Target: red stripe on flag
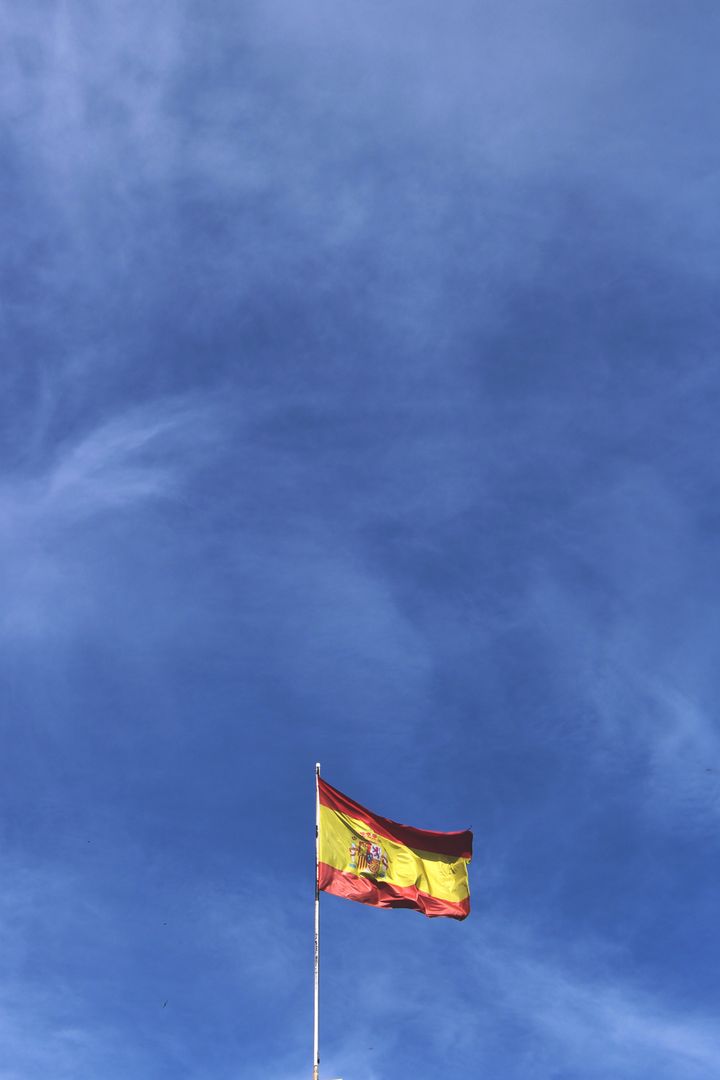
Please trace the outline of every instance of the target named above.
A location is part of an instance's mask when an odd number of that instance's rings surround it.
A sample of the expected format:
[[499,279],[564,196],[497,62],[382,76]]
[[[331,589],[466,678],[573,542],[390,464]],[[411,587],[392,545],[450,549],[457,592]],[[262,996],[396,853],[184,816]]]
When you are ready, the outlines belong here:
[[335,811],[363,820],[374,829],[377,833],[419,852],[429,852],[458,858],[471,859],[472,853],[472,832],[468,830],[453,832],[438,832],[419,829],[398,823],[373,813],[355,802],[319,777],[319,803]]
[[455,902],[439,899],[422,892],[413,886],[403,887],[382,881],[378,882],[365,877],[341,871],[321,861],[319,865],[319,886],[320,890],[351,900],[382,908],[407,908],[415,910],[429,917],[449,917],[459,920],[465,919],[471,910],[469,898],[459,902]]

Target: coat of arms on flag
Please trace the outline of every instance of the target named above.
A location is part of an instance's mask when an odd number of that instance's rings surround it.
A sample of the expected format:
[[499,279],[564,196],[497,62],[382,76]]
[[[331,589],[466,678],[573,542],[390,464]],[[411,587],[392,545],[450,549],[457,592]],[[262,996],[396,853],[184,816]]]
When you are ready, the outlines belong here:
[[386,875],[388,868],[388,857],[379,842],[381,837],[370,831],[361,834],[355,838],[349,848],[350,860],[349,867],[359,873],[365,873],[369,876],[382,878]]

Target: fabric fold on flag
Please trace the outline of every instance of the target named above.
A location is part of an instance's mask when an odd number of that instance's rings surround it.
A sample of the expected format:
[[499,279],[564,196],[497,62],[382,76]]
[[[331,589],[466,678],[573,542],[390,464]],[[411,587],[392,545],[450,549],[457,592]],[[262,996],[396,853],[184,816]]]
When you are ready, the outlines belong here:
[[369,811],[318,777],[320,812],[319,843],[319,888],[332,894],[380,908],[408,907],[430,917],[466,918],[470,910],[467,866],[472,856],[472,834],[470,830],[454,832],[436,832],[400,824]]

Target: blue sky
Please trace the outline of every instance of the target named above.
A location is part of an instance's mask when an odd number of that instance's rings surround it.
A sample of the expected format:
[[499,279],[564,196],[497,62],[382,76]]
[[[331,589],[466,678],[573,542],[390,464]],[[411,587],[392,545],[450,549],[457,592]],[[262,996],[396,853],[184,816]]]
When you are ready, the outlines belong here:
[[313,770],[376,812],[423,828],[475,828],[471,918],[461,924],[323,898],[322,1076],[358,1080],[485,1076],[500,1080],[699,1080],[720,1076],[717,887],[720,786],[718,362],[718,9],[716,3],[409,0],[171,3],[27,0],[2,11],[2,299],[0,383],[0,666],[3,742],[0,770],[0,1080],[303,1080],[311,1075]]

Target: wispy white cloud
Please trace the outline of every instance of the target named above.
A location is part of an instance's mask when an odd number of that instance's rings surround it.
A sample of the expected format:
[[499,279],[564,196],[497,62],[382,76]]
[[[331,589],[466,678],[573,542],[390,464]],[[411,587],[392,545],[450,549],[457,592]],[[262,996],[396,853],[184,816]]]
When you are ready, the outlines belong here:
[[720,727],[708,710],[677,687],[657,676],[648,680],[645,688],[646,700],[645,727],[651,772],[648,789],[652,799],[651,812],[659,822],[673,828],[715,831],[717,818],[720,814]]
[[99,426],[60,453],[56,462],[43,481],[43,490],[36,508],[40,516],[57,515],[62,518],[90,517],[107,509],[129,508],[145,500],[171,496],[177,493],[195,453],[198,461],[207,443],[210,417],[207,411],[197,407],[163,402],[159,406],[152,404],[116,417]]
[[[111,181],[108,196],[129,196],[139,174],[150,177],[167,163],[173,128],[167,105],[168,88],[179,59],[180,27],[172,12],[160,13],[129,2],[114,10],[109,33],[106,13],[97,5],[64,0],[51,6],[34,3],[3,11],[3,33],[10,50],[2,76],[4,106],[17,129],[26,132],[25,148],[52,177],[57,204],[70,211],[81,206],[84,183],[101,174]],[[133,171],[117,168],[123,160],[133,163]]]
[[687,1080],[720,1074],[720,1039],[712,1016],[686,1012],[663,997],[662,992],[638,984],[624,969],[623,961],[586,953],[581,964],[573,965],[544,951],[532,937],[504,933],[494,944],[476,943],[473,955],[479,966],[478,990],[487,975],[499,994],[500,1001],[538,1042],[530,1051],[541,1054],[537,1076],[554,1076],[560,1068],[577,1070],[585,1076],[627,1075],[635,1077],[656,1076]]
[[[720,731],[713,715],[718,700],[714,644],[717,634],[717,596],[711,569],[712,559],[699,518],[703,510],[669,472],[633,461],[592,480],[553,527],[553,553],[537,560],[517,619],[531,632],[540,634],[551,659],[553,681],[562,688],[572,720],[567,731],[567,713],[554,732],[585,746],[589,761],[602,770],[633,768],[634,782],[627,795],[663,826],[703,831],[720,811],[720,795],[715,770],[720,769]],[[546,736],[553,739],[553,720],[546,722]],[[656,388],[661,404],[667,388]]]
[[48,465],[31,473],[7,475],[0,485],[0,547],[2,551],[5,604],[1,624],[4,634],[37,634],[52,629],[57,620],[64,627],[94,602],[89,582],[88,554],[103,551],[102,522],[113,516],[127,523],[131,516],[158,503],[181,497],[185,484],[217,449],[222,427],[222,411],[206,398],[192,401],[174,399],[150,403],[116,415],[56,449]]

